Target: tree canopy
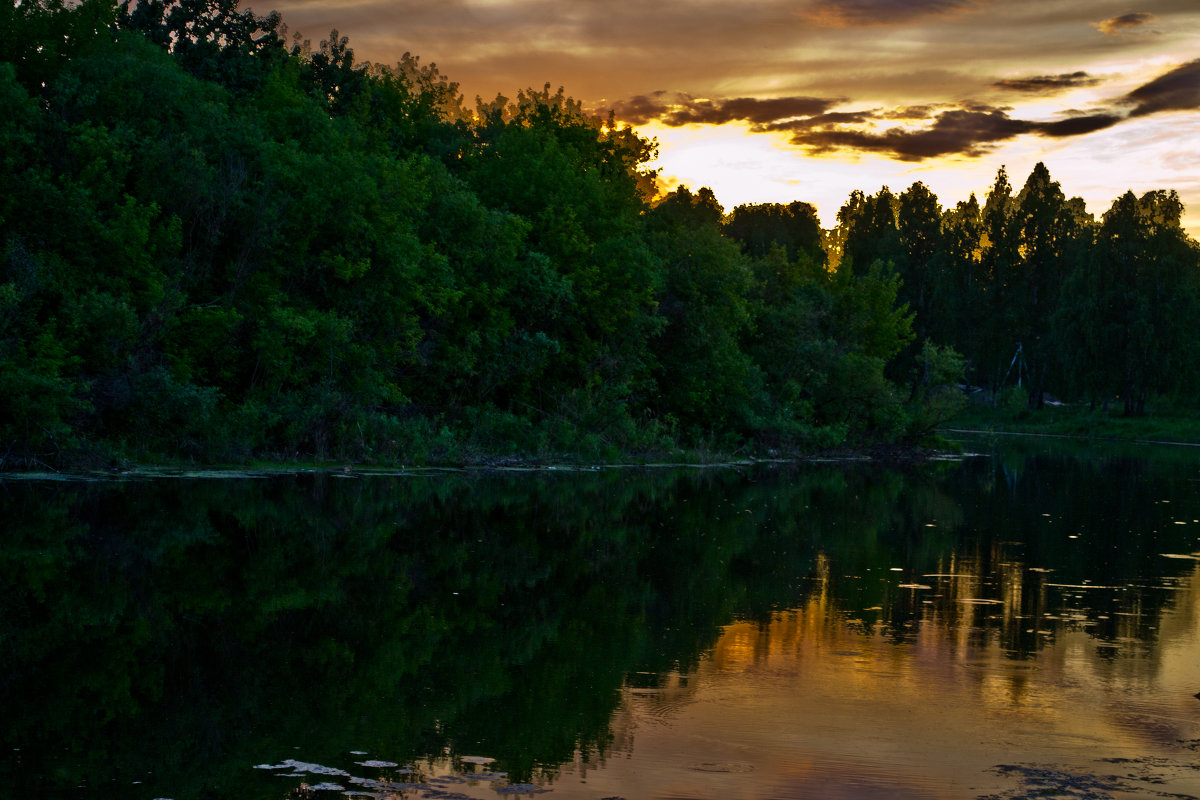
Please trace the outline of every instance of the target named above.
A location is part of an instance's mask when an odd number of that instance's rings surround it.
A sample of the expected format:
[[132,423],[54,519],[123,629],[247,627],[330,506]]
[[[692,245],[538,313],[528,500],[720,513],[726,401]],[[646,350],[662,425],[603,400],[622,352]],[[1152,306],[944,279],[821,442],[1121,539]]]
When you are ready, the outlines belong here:
[[[656,145],[613,121],[592,117],[561,89],[529,89],[466,109],[456,83],[409,53],[393,66],[362,63],[336,30],[317,45],[289,33],[278,15],[257,16],[229,0],[28,0],[0,10],[0,381],[0,468],[166,458],[215,462],[264,458],[415,462],[571,454],[602,458],[642,450],[828,447],[915,435],[929,426],[932,386],[957,382],[956,364],[991,382],[1019,340],[1042,387],[1066,382],[1083,394],[1172,392],[1193,355],[1177,328],[1191,313],[1196,247],[1179,229],[1178,197],[1164,193],[1120,200],[1098,228],[1041,170],[1015,198],[1003,175],[982,209],[973,200],[944,213],[927,187],[851,197],[834,232],[824,232],[808,203],[744,205],[726,214],[707,188],[658,196],[649,163]],[[1109,376],[1112,358],[1135,364],[1148,353],[1171,354],[1149,366]],[[1119,284],[1132,292],[1124,306],[1106,300]],[[1081,319],[1102,334],[1071,338]]]

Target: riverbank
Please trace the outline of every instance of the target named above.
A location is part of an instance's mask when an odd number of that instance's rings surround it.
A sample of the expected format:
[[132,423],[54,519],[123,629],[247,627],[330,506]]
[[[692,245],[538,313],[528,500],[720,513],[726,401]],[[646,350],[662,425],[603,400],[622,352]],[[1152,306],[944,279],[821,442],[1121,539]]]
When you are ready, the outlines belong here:
[[957,458],[959,447],[943,436],[920,444],[882,443],[807,449],[796,447],[745,447],[726,449],[677,447],[631,451],[568,451],[533,453],[489,453],[466,449],[434,455],[424,451],[410,459],[380,460],[280,458],[259,458],[230,461],[207,461],[164,456],[143,458],[112,457],[105,459],[85,458],[53,464],[35,460],[0,464],[0,478],[70,480],[138,480],[158,478],[233,478],[312,473],[342,476],[501,472],[569,472],[622,469],[723,468],[744,468],[767,464],[873,462],[894,466]]
[[125,463],[101,468],[74,468],[33,467],[23,470],[0,470],[0,480],[103,481],[132,481],[162,479],[221,479],[266,478],[285,475],[321,474],[339,477],[443,475],[493,473],[553,473],[594,472],[611,470],[742,469],[771,465],[820,464],[860,462],[874,462],[891,466],[957,459],[959,455],[950,446],[940,450],[924,448],[881,447],[858,451],[846,450],[773,457],[717,457],[710,453],[703,459],[646,458],[589,463],[575,460],[548,461],[535,459],[497,458],[459,464],[402,464],[388,465],[333,462],[287,462],[238,465],[202,465]]
[[1124,417],[1118,409],[1110,410],[1070,405],[1048,406],[1038,410],[986,406],[982,404],[973,404],[944,425],[940,430],[946,433],[993,433],[1055,436],[1086,439],[1200,446],[1200,415],[1193,411],[1166,409],[1139,417]]

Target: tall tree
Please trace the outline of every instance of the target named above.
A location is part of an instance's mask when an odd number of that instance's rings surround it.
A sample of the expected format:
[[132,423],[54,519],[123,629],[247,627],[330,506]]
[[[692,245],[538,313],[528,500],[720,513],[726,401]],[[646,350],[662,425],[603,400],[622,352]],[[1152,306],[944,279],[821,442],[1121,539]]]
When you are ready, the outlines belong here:
[[885,185],[875,196],[865,196],[856,191],[838,213],[838,229],[834,237],[840,244],[840,254],[839,269],[848,267],[857,274],[866,274],[875,261],[896,264],[900,258],[901,250],[896,220],[897,199]]
[[1181,229],[1182,206],[1176,193],[1159,191],[1136,197],[1129,191],[1117,199],[1102,219],[1090,261],[1077,269],[1070,282],[1071,298],[1059,314],[1059,326],[1078,328],[1082,334],[1066,338],[1080,385],[1095,398],[1120,396],[1126,415],[1142,415],[1148,396],[1176,391],[1193,384],[1198,351],[1193,331],[1195,316],[1200,313],[1200,249]]
[[[942,209],[935,195],[922,182],[916,182],[899,196],[897,216],[897,230],[900,252],[896,267],[901,280],[900,299],[914,311],[917,340],[922,341],[930,336],[935,314],[934,299],[934,287],[939,257],[943,249],[941,225]],[[936,313],[945,313],[939,308]]]
[[1081,256],[1082,220],[1077,218],[1076,206],[1066,199],[1058,183],[1052,180],[1046,166],[1039,162],[1034,168],[1014,203],[1011,233],[1017,244],[1017,261],[1009,275],[1006,287],[1010,335],[1021,343],[1023,360],[1027,368],[1030,402],[1035,407],[1042,407],[1046,385],[1052,369],[1061,377],[1062,363],[1056,356],[1051,338],[1051,324],[1065,278],[1074,262]]
[[1018,353],[1023,344],[1014,336],[1016,309],[1014,298],[1018,281],[1019,247],[1013,224],[1014,198],[1005,168],[1001,166],[982,210],[981,268],[983,324],[975,357],[988,386],[998,392],[1014,364],[1020,365]]
[[930,336],[934,341],[952,344],[968,358],[968,378],[978,382],[983,380],[980,362],[982,343],[987,317],[988,287],[981,264],[982,210],[973,193],[967,201],[959,201],[954,208],[945,210],[941,222],[942,248],[936,260],[937,266],[932,291],[938,311],[929,321]]

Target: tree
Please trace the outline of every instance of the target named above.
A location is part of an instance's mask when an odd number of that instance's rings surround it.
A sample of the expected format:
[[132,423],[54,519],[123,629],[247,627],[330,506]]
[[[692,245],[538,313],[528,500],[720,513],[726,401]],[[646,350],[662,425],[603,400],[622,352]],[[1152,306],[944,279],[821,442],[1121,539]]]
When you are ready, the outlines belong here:
[[930,336],[934,341],[953,343],[968,359],[968,376],[983,371],[978,369],[987,315],[988,287],[981,265],[982,209],[973,193],[967,201],[959,201],[954,208],[944,211],[941,222],[941,249],[935,260],[936,267],[931,284],[932,305],[939,310],[928,321]]
[[988,195],[981,213],[982,226],[980,271],[983,316],[978,348],[974,354],[984,380],[994,393],[999,391],[1015,351],[1021,347],[1021,341],[1013,336],[1017,325],[1014,318],[1019,314],[1019,300],[1015,298],[1018,280],[1019,246],[1012,221],[1014,201],[1006,170],[1002,166]]
[[900,281],[893,265],[876,260],[864,274],[856,275],[847,270],[838,270],[829,286],[832,302],[827,335],[836,342],[835,356],[829,365],[829,373],[816,402],[819,418],[844,424],[852,440],[881,436],[885,438],[900,434],[907,426],[901,400],[894,384],[887,379],[885,372],[889,362],[908,345],[912,337],[912,316],[906,305],[898,303]]
[[837,269],[852,269],[857,274],[867,274],[875,260],[895,265],[899,261],[901,250],[896,220],[897,200],[885,185],[875,196],[865,196],[856,190],[838,213],[838,228],[834,237],[840,249],[840,258]]
[[1094,398],[1119,395],[1126,415],[1141,415],[1149,395],[1177,391],[1191,384],[1198,350],[1191,330],[1200,307],[1200,250],[1181,228],[1182,206],[1176,193],[1159,191],[1136,197],[1130,191],[1118,198],[1104,215],[1090,260],[1073,274],[1070,283],[1073,300],[1062,308],[1058,322],[1061,327],[1076,327],[1082,335],[1064,339],[1069,343],[1078,383]]
[[923,183],[917,182],[899,196],[897,218],[897,230],[900,252],[896,265],[901,282],[900,300],[907,303],[914,313],[918,339],[929,337],[934,315],[944,312],[934,306],[934,286],[939,257],[943,249],[941,225],[942,210],[935,195]]
[[[301,52],[298,44],[289,49],[285,41],[281,17],[276,11],[259,18],[251,10],[239,11],[237,0],[121,0],[118,8],[117,25],[123,29],[139,32],[150,41],[171,52],[185,69],[195,77],[216,82],[241,95],[258,88],[266,75],[286,61],[289,55],[297,55]],[[320,72],[318,57],[312,61],[315,72]],[[344,50],[345,42],[341,41],[342,51],[352,60],[352,53]],[[337,47],[336,30],[331,37]],[[329,51],[323,47],[321,56]]]
[[480,104],[473,148],[460,167],[462,176],[486,207],[518,216],[528,223],[527,256],[546,276],[545,286],[560,284],[568,293],[565,304],[539,304],[520,320],[529,342],[545,342],[560,350],[521,407],[539,417],[552,416],[576,420],[593,418],[600,427],[625,423],[631,397],[644,397],[649,385],[648,341],[662,328],[662,319],[654,314],[655,297],[662,280],[659,265],[644,237],[642,168],[652,155],[652,145],[627,130],[615,128],[585,114],[577,102],[546,85],[542,91],[523,91],[512,104],[501,98],[490,104]]
[[822,231],[815,207],[807,203],[797,201],[787,204],[753,204],[736,206],[725,226],[725,234],[738,242],[746,254],[754,258],[765,258],[774,246],[780,246],[784,248],[788,260],[794,262],[803,255],[812,262],[823,265],[826,261],[826,256],[821,244]]
[[751,321],[749,298],[753,277],[748,263],[735,242],[721,235],[722,209],[707,187],[694,194],[682,186],[658,203],[647,215],[651,241],[666,273],[658,302],[658,312],[667,324],[651,344],[657,365],[655,372],[657,388],[651,407],[660,418],[671,414],[698,436],[753,431],[760,410],[762,374],[740,345]]
[[16,80],[32,95],[44,96],[61,70],[94,41],[108,37],[115,17],[114,5],[107,0],[83,0],[77,3],[69,3],[65,0],[23,0],[0,3],[0,63],[8,63],[14,68]]
[[1073,264],[1081,257],[1085,223],[1080,214],[1082,201],[1069,202],[1044,165],[1038,162],[1016,199],[1011,226],[1017,244],[1019,260],[1010,274],[1007,297],[1010,311],[1006,316],[1011,326],[1011,335],[1022,345],[1022,356],[1028,367],[1030,404],[1038,408],[1042,407],[1047,381],[1052,369],[1061,375],[1062,367],[1051,338],[1052,317],[1058,306],[1063,283]]

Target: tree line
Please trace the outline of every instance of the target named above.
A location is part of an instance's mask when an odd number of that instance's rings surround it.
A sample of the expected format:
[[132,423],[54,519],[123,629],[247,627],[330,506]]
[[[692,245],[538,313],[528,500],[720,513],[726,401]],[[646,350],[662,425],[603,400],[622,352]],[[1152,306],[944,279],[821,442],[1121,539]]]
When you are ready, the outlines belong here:
[[[569,453],[598,458],[679,448],[801,450],[918,436],[955,408],[964,359],[979,376],[1011,343],[967,321],[1018,290],[981,281],[1050,262],[1064,238],[1091,242],[1069,256],[1089,265],[1094,253],[1126,254],[1108,272],[1067,270],[1081,299],[1116,292],[1130,258],[1149,282],[1184,275],[1169,258],[1194,259],[1195,250],[1170,216],[1172,196],[1131,201],[1132,228],[1114,216],[1111,233],[1053,209],[1049,248],[1016,224],[1019,197],[943,213],[929,194],[930,232],[902,197],[855,195],[827,234],[809,204],[741,206],[726,215],[710,191],[682,189],[656,198],[652,143],[548,86],[466,107],[457,85],[410,53],[392,67],[360,62],[337,31],[316,45],[288,32],[279,15],[255,16],[230,0],[29,0],[0,7],[0,380],[0,466],[86,464],[155,457],[213,462],[306,458],[410,463]],[[1057,260],[1028,288],[1038,313],[1019,323],[1028,369],[1053,377],[1049,323],[1093,316],[1092,306],[1051,303]],[[1139,301],[1105,324],[1103,338],[1083,342],[1104,365],[1127,317],[1143,312]],[[1182,295],[1163,285],[1161,316],[1175,321]],[[1077,362],[1077,385],[1098,396],[1108,388]],[[1159,348],[1164,335],[1135,327],[1140,346]],[[1161,216],[1153,233],[1141,224],[1147,212]],[[1144,392],[1167,387],[1145,377]]]
[[872,197],[856,191],[842,208],[828,243],[844,267],[856,270],[879,259],[894,264],[902,282],[899,298],[914,311],[916,336],[951,345],[967,358],[969,381],[994,393],[1019,385],[1033,407],[1042,407],[1049,393],[1062,400],[1120,407],[1126,415],[1144,414],[1148,397],[1186,398],[1196,390],[1200,351],[1193,324],[1200,314],[1200,249],[1182,228],[1183,205],[1175,191],[1126,192],[1096,221],[1079,198],[1068,198],[1040,162],[1017,193],[1001,167],[982,207],[975,197],[944,210],[927,187],[918,182],[897,197],[885,187]]

